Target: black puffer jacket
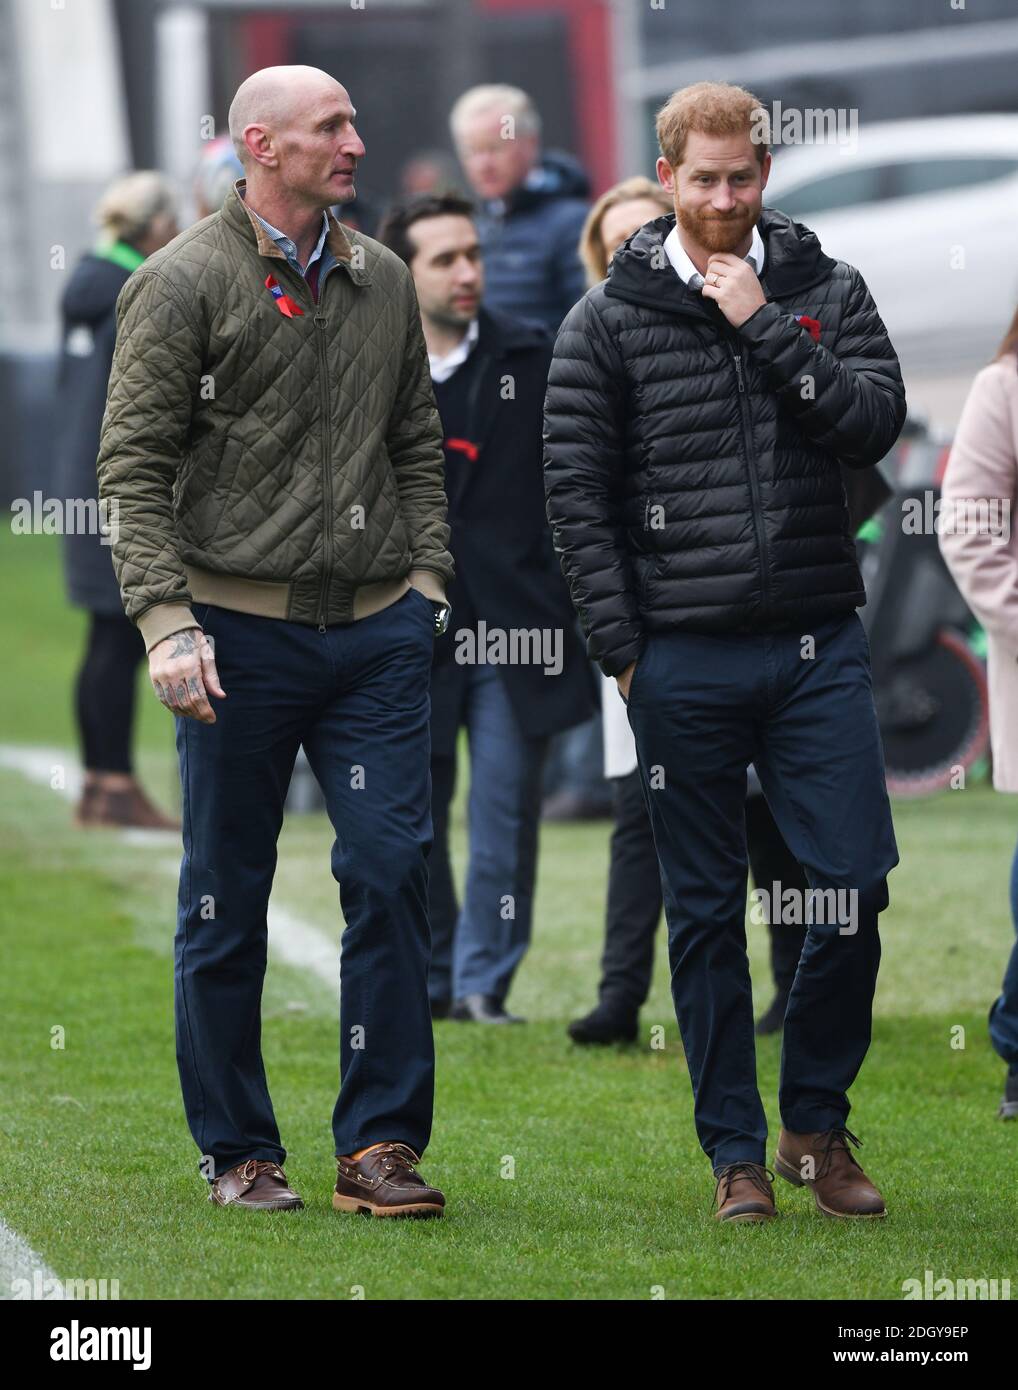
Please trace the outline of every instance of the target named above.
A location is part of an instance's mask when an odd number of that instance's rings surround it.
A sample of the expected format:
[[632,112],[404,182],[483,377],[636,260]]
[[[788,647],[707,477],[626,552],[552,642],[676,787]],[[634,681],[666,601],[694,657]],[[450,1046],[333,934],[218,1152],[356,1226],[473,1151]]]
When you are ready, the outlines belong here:
[[673,629],[719,632],[788,628],[815,622],[865,604],[839,464],[867,468],[887,454],[902,428],[907,406],[897,358],[866,285],[855,269],[824,254],[815,235],[780,212],[764,209],[758,225],[766,251],[761,283],[768,300],[736,331],[713,302],[686,288],[663,252],[662,242],[676,222],[672,213],[643,226],[615,254],[608,279],[590,290],[568,315],[557,336],[545,406],[545,476],[549,518],[560,560],[588,639],[588,652],[609,676],[618,674],[641,654],[645,632]]

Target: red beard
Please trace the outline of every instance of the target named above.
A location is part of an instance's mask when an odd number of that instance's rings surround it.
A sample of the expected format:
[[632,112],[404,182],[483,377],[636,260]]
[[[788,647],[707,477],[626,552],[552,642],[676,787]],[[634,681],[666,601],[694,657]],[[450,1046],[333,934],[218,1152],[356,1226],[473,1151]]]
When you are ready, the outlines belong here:
[[680,206],[677,210],[678,223],[696,243],[712,253],[733,253],[743,243],[757,221],[758,214],[741,208],[733,215],[722,217],[715,213],[694,212]]

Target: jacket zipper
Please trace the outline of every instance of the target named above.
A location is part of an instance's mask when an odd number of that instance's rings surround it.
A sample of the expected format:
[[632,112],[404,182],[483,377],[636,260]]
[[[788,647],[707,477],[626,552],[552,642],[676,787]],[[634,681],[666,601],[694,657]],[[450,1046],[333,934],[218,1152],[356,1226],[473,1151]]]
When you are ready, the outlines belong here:
[[325,332],[328,320],[319,310],[322,296],[320,286],[319,301],[314,317],[314,323],[318,332],[322,414],[322,431],[323,451],[322,456],[324,511],[324,536],[323,576],[319,604],[319,632],[326,632],[327,598],[332,568],[332,491],[331,468],[331,437],[329,408],[327,346]]
[[751,418],[744,373],[744,366],[741,348],[732,345],[730,350],[735,366],[742,431],[754,510],[754,522],[757,538],[761,577],[763,611],[766,616],[769,610],[769,583],[766,542],[761,504],[760,488],[755,455],[752,444]]
[[318,632],[326,632],[327,596],[332,570],[332,491],[331,468],[331,433],[329,409],[327,346],[325,335],[328,319],[321,313],[325,282],[339,264],[333,265],[319,281],[317,303],[313,298],[307,280],[295,272],[287,259],[282,257],[286,269],[300,285],[300,297],[314,309],[313,321],[318,332],[318,350],[320,370],[323,450],[322,454],[323,494],[325,499],[323,544],[323,576],[319,599],[319,619]]

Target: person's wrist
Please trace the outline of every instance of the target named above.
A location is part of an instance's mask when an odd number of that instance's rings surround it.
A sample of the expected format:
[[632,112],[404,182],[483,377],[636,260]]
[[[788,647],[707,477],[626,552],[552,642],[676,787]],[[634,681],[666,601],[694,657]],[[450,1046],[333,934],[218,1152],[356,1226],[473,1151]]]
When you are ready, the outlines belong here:
[[755,308],[737,325],[732,325],[740,332],[752,324],[757,317],[772,304],[772,301],[766,299]]
[[426,597],[433,602],[446,602],[446,595],[445,586],[440,575],[433,571],[425,569],[415,568],[410,571],[407,577],[411,586],[417,589]]
[[148,655],[157,646],[184,632],[195,631],[204,636],[204,631],[197,622],[194,622],[175,629],[161,637],[148,649]]
[[151,606],[142,612],[136,623],[144,641],[146,652],[150,652],[159,642],[176,632],[199,626],[189,603],[174,600],[159,603]]

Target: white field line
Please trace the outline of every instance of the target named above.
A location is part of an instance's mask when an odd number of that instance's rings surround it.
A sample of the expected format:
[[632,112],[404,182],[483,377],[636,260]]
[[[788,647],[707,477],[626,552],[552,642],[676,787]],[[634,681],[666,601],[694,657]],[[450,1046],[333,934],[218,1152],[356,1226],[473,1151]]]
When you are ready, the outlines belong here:
[[[325,983],[338,1001],[339,976],[339,948],[326,933],[287,908],[270,903],[268,917],[270,952],[289,965],[309,971]],[[65,749],[52,747],[0,745],[0,766],[20,773],[31,781],[52,789],[56,777],[60,794],[70,800],[78,800],[82,782],[82,772],[76,758]],[[165,848],[179,843],[175,832],[138,829],[111,831],[127,844]],[[179,874],[179,859],[160,858],[157,862],[160,869],[176,879]]]
[[68,1297],[63,1284],[37,1253],[0,1218],[0,1300],[10,1300],[16,1297],[23,1298],[41,1284],[45,1289],[44,1296],[48,1299],[63,1299]]
[[[310,972],[326,984],[336,1001],[339,997],[339,951],[327,934],[288,909],[270,904],[268,914],[269,952],[290,966]],[[83,779],[81,769],[75,757],[62,748],[0,744],[0,767],[14,771],[35,783],[56,791],[72,802],[78,799]],[[11,1297],[16,1280],[26,1280],[32,1289],[40,1280],[46,1287],[45,1298],[66,1297],[62,1284],[45,1263],[0,1217],[0,1301]],[[121,831],[103,831],[133,845],[165,848],[178,841],[175,832],[125,828]],[[179,874],[179,860],[161,856],[154,863],[175,882]]]

